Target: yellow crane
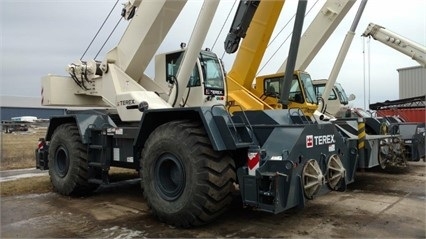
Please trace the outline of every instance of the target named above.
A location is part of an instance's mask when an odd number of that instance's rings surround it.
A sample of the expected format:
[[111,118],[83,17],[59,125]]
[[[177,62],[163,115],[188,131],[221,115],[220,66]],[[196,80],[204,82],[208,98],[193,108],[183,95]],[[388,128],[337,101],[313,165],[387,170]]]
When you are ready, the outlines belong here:
[[[355,0],[348,1],[338,0],[327,0],[313,21],[302,36],[295,66],[293,78],[289,84],[288,95],[284,98],[280,98],[280,94],[281,85],[284,79],[284,69],[287,63],[286,60],[280,68],[279,73],[264,75],[256,77],[256,74],[281,11],[284,1],[260,1],[259,5],[250,23],[241,24],[241,20],[237,24],[235,19],[230,33],[234,28],[248,26],[247,33],[242,35],[244,38],[239,49],[233,65],[227,76],[228,88],[228,102],[231,112],[236,110],[297,108],[302,110],[305,114],[312,115],[318,106],[316,96],[310,75],[304,71],[309,64],[354,4]],[[238,10],[235,18],[238,19]],[[255,81],[255,87],[253,87],[253,81]],[[241,2],[240,6],[245,3]]]

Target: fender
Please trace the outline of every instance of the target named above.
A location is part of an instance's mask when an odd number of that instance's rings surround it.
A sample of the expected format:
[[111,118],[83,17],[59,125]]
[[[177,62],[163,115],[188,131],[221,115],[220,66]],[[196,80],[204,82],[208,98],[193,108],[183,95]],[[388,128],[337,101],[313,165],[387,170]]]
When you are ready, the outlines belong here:
[[59,126],[66,123],[75,123],[77,126],[82,139],[82,143],[85,144],[89,143],[89,128],[95,128],[116,127],[115,123],[112,120],[105,112],[97,110],[84,110],[80,111],[67,111],[67,114],[63,116],[55,116],[51,117],[48,129],[46,135],[46,140],[50,141],[54,131]]
[[159,126],[165,123],[176,120],[182,120],[186,119],[196,121],[200,121],[203,125],[203,127],[206,131],[214,150],[219,151],[227,150],[231,146],[226,145],[220,132],[213,118],[213,114],[218,115],[227,113],[222,107],[186,107],[184,108],[158,109],[147,110],[143,113],[138,132],[138,136],[135,138],[134,145],[136,152],[141,152],[142,148],[151,133]]

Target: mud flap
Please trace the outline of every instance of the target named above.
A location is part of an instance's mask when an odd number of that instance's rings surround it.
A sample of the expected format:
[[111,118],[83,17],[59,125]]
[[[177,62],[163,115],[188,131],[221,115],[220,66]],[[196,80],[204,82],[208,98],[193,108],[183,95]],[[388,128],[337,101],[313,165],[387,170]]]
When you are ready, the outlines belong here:
[[46,149],[35,149],[35,150],[36,168],[42,170],[47,170],[49,169],[48,164],[48,150]]

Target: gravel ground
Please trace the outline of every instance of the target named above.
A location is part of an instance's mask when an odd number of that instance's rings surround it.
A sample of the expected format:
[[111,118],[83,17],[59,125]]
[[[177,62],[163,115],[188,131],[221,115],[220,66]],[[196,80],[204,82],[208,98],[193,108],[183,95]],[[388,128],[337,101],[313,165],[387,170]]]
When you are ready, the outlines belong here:
[[424,162],[410,163],[410,171],[403,174],[388,174],[375,171],[357,172],[356,182],[348,186],[347,192],[332,192],[309,202],[303,210],[291,210],[281,214],[275,215],[243,208],[237,203],[218,220],[206,226],[189,229],[175,228],[160,222],[150,215],[137,180],[132,180],[103,187],[90,197],[79,198],[67,197],[52,193],[35,195],[34,194],[1,198],[1,238],[12,237],[48,237],[52,238],[63,237],[129,238],[136,237],[285,237],[302,237],[307,238],[341,237],[408,238],[426,238],[426,174]]

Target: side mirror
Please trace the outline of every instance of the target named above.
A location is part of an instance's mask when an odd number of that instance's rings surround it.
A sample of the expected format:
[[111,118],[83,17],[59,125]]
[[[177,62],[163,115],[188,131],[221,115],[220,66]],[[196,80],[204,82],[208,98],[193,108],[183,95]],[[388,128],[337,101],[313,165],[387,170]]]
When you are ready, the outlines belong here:
[[350,94],[348,98],[348,101],[352,101],[355,100],[356,96],[354,94]]

